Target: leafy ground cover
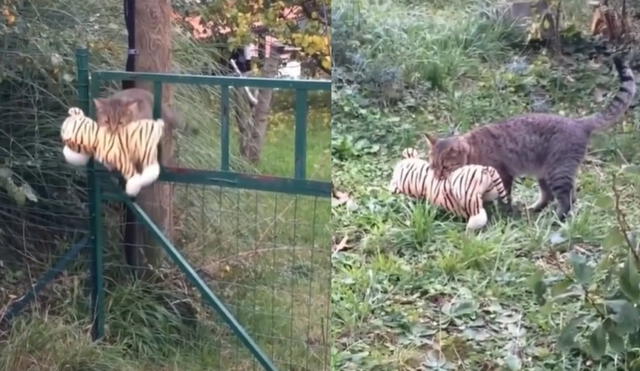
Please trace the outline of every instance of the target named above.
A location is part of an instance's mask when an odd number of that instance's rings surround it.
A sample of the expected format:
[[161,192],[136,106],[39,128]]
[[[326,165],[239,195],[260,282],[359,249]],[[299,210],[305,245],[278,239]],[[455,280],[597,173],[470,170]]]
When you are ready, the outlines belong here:
[[[405,146],[424,146],[420,134],[427,130],[444,135],[528,111],[547,110],[574,116],[596,111],[619,85],[607,58],[588,58],[592,48],[584,38],[567,44],[567,55],[551,56],[543,49],[525,49],[522,34],[501,21],[495,8],[476,1],[435,2],[428,7],[416,2],[340,2],[334,5],[334,50],[335,54],[332,144],[333,180],[336,189],[332,222],[335,228],[332,279],[332,304],[333,368],[342,370],[489,369],[630,369],[635,358],[633,334],[620,343],[611,334],[607,343],[599,325],[607,313],[597,313],[615,293],[620,273],[618,269],[627,258],[628,249],[620,230],[616,203],[623,212],[632,236],[640,222],[637,176],[619,169],[640,162],[638,122],[640,111],[635,107],[618,126],[595,136],[578,180],[578,200],[574,218],[558,226],[550,208],[538,215],[504,216],[494,209],[489,226],[478,234],[465,234],[463,221],[421,203],[388,194],[386,187],[394,163]],[[514,188],[515,201],[520,205],[532,203],[538,194],[534,180],[522,179]],[[357,30],[353,37],[346,37],[349,28]],[[617,310],[616,324],[625,323]],[[632,319],[629,332],[638,327]]]

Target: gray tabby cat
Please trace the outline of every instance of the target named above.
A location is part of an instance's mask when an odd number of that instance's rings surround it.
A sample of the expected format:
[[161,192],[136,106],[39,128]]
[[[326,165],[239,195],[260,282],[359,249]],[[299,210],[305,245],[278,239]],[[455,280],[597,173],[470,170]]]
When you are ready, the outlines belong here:
[[[138,88],[131,88],[119,91],[106,98],[95,98],[94,101],[96,109],[96,120],[99,126],[107,126],[110,130],[114,131],[119,127],[140,119],[153,119],[153,94],[146,90]],[[168,128],[175,128],[179,121],[176,112],[171,108],[163,104],[162,107],[162,117],[169,127]]]
[[501,122],[479,127],[465,134],[438,139],[432,135],[426,134],[430,149],[429,157],[432,166],[438,177],[445,177],[454,170],[466,164],[476,164],[495,167],[499,172],[508,195],[508,202],[511,203],[511,188],[515,177],[527,175],[537,177],[540,190],[539,200],[528,208],[535,212],[541,211],[555,198],[558,202],[557,213],[561,221],[565,219],[575,200],[575,179],[577,171],[585,156],[591,134],[597,130],[602,130],[619,121],[629,107],[636,91],[636,86],[633,74],[627,63],[618,57],[614,57],[614,63],[622,85],[613,99],[601,112],[582,118],[572,118],[551,114],[532,113],[514,117]]

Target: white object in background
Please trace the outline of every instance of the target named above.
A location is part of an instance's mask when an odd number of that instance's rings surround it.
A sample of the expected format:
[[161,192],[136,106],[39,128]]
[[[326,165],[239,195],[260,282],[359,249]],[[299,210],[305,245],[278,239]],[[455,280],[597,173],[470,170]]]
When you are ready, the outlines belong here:
[[301,66],[300,62],[296,61],[288,61],[285,66],[280,68],[279,71],[280,75],[284,77],[288,77],[294,79],[299,79],[301,76]]
[[250,60],[254,57],[258,58],[258,49],[252,42],[244,47],[244,56],[246,60]]

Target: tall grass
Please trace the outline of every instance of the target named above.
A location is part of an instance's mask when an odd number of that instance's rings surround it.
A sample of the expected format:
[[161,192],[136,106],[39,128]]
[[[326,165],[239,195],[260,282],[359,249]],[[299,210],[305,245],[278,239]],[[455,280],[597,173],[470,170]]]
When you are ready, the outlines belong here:
[[137,365],[126,362],[122,359],[123,349],[117,346],[106,346],[92,342],[86,330],[86,326],[80,323],[65,323],[58,318],[34,316],[28,320],[18,320],[4,345],[1,341],[0,364],[0,369],[5,370],[80,370],[84,369],[120,371],[142,369]]
[[389,94],[389,90],[398,89],[401,96],[404,89],[412,90],[420,88],[447,89],[459,77],[476,73],[478,59],[489,62],[503,59],[511,43],[523,37],[506,22],[502,21],[497,11],[493,11],[491,3],[483,2],[461,5],[465,10],[454,12],[447,8],[440,9],[428,4],[414,2],[411,7],[395,1],[359,2],[338,1],[334,5],[334,50],[338,71],[344,70],[346,79],[356,84],[365,86],[374,97]]

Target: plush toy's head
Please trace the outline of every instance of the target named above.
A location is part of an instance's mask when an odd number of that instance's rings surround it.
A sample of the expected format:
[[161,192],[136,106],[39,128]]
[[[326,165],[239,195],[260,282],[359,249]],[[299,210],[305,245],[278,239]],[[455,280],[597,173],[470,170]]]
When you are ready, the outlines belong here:
[[[77,142],[79,138],[77,137],[79,133],[78,129],[82,129],[83,133],[87,131],[93,131],[97,128],[97,124],[93,120],[86,116],[80,108],[76,107],[71,107],[68,111],[68,116],[63,123],[61,129],[61,137],[64,142],[70,141]],[[84,125],[84,127],[80,128],[77,125]]]
[[409,148],[405,148],[402,152],[402,157],[406,159],[411,158],[420,158],[420,154],[418,150],[417,149],[412,147],[407,147]]
[[67,162],[73,165],[79,166],[86,165],[95,150],[94,145],[95,141],[92,139],[96,136],[97,124],[93,120],[86,116],[80,108],[73,107],[68,110],[69,115],[64,121],[61,128],[61,137],[64,144],[63,154]]

